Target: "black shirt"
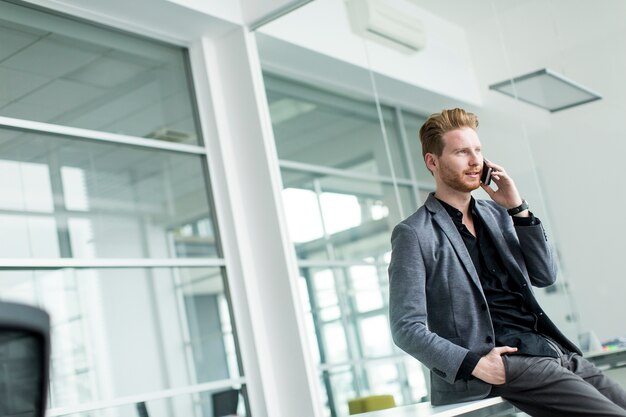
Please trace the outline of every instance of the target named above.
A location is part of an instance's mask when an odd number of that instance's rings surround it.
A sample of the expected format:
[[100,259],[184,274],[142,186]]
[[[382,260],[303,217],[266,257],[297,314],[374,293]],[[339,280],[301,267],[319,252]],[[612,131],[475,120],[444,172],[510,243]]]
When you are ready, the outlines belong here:
[[[472,197],[470,204],[470,210],[473,220],[476,236],[472,235],[462,222],[463,214],[457,209],[444,202],[439,200],[452,219],[460,234],[469,253],[479,277],[488,306],[494,329],[496,346],[509,346],[518,348],[517,353],[533,356],[546,356],[557,357],[557,353],[544,336],[538,332],[538,317],[527,303],[528,297],[524,295],[530,291],[528,287],[520,285],[507,271],[489,231],[484,224],[476,208],[475,201]],[[457,379],[468,379],[480,358],[477,353],[469,352],[463,362],[457,374]],[[531,214],[529,217],[512,217],[515,226],[527,226],[540,224],[540,220]]]

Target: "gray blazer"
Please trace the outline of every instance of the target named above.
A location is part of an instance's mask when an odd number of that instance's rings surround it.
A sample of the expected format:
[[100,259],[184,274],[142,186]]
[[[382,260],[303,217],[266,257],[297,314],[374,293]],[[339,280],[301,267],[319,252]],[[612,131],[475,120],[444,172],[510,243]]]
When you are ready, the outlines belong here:
[[[476,378],[454,381],[458,371],[469,349],[483,356],[494,347],[494,330],[480,280],[463,240],[446,210],[431,193],[424,205],[394,228],[392,235],[392,254],[389,268],[390,290],[390,321],[394,342],[402,349],[431,369],[431,402],[436,405],[486,398],[492,386]],[[542,225],[515,227],[507,211],[492,201],[476,200],[476,207],[488,230],[511,277],[519,282],[532,309],[539,319],[540,332],[549,336],[570,351],[581,353],[556,327],[539,306],[530,289],[531,285],[542,287],[550,285],[556,281],[556,265]]]

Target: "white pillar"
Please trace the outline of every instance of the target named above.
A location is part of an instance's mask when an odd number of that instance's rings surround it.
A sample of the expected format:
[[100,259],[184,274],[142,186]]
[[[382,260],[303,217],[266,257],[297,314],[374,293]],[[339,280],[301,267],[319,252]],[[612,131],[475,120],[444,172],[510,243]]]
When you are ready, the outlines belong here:
[[304,331],[304,314],[299,300],[297,260],[287,232],[281,197],[282,184],[255,37],[243,28],[236,28],[216,40],[205,38],[191,47],[192,63],[209,162],[209,167],[224,255],[227,265],[230,289],[244,370],[247,381],[252,412],[255,417],[322,417],[321,400],[318,391],[318,376],[309,353]]

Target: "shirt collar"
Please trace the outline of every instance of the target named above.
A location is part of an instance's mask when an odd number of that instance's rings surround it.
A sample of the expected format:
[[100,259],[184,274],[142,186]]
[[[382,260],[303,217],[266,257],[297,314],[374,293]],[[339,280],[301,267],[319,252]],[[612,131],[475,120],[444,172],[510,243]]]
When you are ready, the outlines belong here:
[[[455,223],[462,223],[463,215],[461,211],[447,203],[437,198],[437,199],[448,213]],[[476,213],[475,207],[476,205],[475,199],[471,196],[469,208],[470,213]]]

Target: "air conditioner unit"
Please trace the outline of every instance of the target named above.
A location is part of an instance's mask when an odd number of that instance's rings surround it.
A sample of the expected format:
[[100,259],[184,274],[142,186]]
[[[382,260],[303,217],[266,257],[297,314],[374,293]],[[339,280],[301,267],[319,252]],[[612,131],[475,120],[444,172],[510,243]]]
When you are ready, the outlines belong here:
[[[426,44],[426,34],[421,21],[398,7],[397,1],[389,0],[345,0],[352,29],[356,34],[379,42],[405,53],[414,53],[424,48]],[[406,7],[413,7],[408,2]]]

